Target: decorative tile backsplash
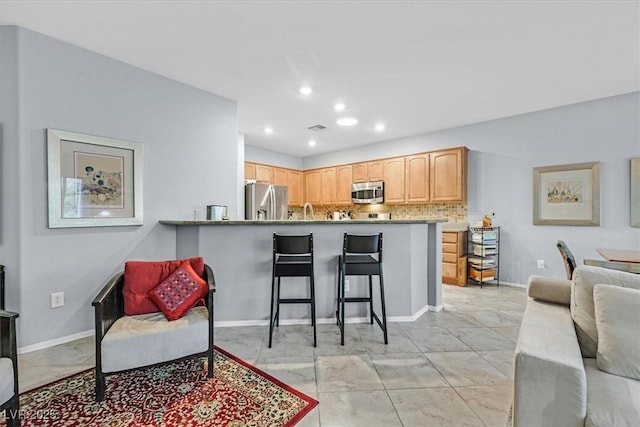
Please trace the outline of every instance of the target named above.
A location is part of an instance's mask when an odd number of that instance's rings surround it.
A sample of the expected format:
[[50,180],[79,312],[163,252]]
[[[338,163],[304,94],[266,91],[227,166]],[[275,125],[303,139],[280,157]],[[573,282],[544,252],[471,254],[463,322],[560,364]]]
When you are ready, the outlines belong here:
[[[467,205],[464,203],[424,203],[422,204],[391,204],[363,205],[365,204],[332,206],[333,205],[314,206],[314,210],[316,219],[330,219],[334,211],[351,213],[352,218],[357,219],[359,213],[391,213],[391,219],[411,219],[434,218],[446,218],[451,221],[460,222],[467,222]],[[293,212],[294,219],[300,219],[303,217],[302,208],[296,207],[289,207],[289,210]]]

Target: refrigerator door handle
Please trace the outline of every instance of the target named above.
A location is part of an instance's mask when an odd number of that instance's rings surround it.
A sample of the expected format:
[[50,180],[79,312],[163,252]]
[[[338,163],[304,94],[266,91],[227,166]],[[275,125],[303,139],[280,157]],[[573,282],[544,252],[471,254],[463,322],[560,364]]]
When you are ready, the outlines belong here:
[[276,213],[275,198],[275,190],[272,184],[269,188],[270,200],[270,218],[268,219],[275,220]]

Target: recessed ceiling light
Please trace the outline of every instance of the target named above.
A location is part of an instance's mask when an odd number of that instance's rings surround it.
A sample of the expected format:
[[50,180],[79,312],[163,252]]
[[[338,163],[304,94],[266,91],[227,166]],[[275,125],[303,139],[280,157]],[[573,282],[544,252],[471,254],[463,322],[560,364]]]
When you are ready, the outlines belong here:
[[274,131],[273,130],[271,127],[266,127],[264,130],[265,133],[270,134]]
[[310,95],[313,91],[311,87],[309,86],[302,86],[299,90],[299,92],[303,95]]
[[316,145],[316,141],[314,139],[310,139],[308,142],[309,147],[310,146],[314,146]]
[[377,123],[375,126],[375,130],[379,132],[381,132],[385,130],[385,125],[382,123]]
[[358,123],[358,121],[356,118],[350,117],[342,117],[337,120],[336,123],[341,126],[352,126]]
[[334,110],[337,111],[344,111],[346,109],[346,105],[343,103],[336,103],[334,106]]

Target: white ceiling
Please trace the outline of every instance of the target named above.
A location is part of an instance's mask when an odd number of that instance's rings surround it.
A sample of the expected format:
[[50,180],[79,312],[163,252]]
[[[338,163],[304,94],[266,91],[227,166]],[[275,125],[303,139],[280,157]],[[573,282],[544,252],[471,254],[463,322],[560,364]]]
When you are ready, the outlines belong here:
[[[239,129],[248,144],[302,157],[348,147],[407,136],[640,90],[640,2],[632,1],[214,1],[0,1],[0,23],[19,25],[239,102]],[[340,99],[348,105],[346,114],[359,118],[359,124],[352,128],[338,128],[332,105]],[[296,91],[303,82],[311,85],[316,92],[305,98]],[[321,122],[330,129],[316,134],[306,128]],[[375,133],[373,126],[379,120],[387,124],[385,133]],[[306,144],[311,136],[319,142],[315,148]],[[270,136],[262,131],[267,125],[275,130]]]

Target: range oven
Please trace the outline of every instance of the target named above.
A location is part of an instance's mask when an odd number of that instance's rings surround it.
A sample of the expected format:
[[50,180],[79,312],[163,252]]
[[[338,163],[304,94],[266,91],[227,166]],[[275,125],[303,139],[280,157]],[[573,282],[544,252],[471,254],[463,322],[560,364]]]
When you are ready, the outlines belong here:
[[384,182],[380,181],[376,182],[356,183],[352,184],[352,202],[356,204],[375,204],[384,202]]

